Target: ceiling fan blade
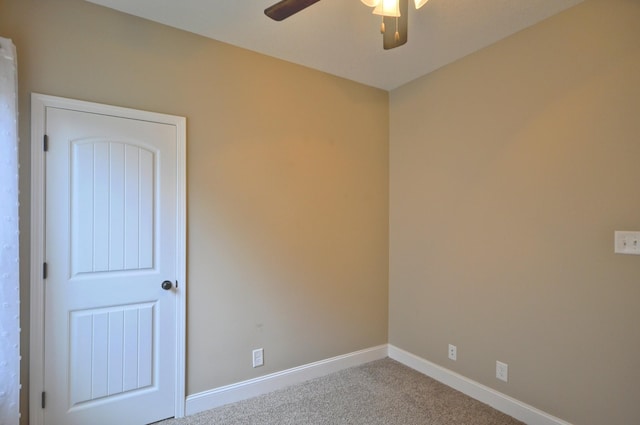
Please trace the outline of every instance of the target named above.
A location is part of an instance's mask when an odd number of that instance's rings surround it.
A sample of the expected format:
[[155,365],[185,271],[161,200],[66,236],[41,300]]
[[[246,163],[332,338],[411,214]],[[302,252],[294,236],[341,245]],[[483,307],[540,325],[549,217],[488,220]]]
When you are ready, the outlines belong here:
[[[408,38],[408,0],[399,0],[400,17],[390,17],[384,16],[383,19],[385,30],[383,34],[383,46],[385,50],[391,49],[402,45],[406,43]],[[398,37],[396,40],[396,31],[398,33]]]
[[265,9],[264,13],[269,17],[277,21],[281,21],[302,10],[310,6],[319,1],[320,0],[282,0]]

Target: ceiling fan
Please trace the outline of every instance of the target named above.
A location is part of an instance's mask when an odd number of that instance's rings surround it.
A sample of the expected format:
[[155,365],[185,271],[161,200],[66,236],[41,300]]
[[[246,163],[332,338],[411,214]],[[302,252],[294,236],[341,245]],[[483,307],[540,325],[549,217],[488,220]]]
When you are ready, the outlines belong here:
[[[383,38],[383,48],[387,50],[403,45],[407,42],[408,34],[408,0],[362,0],[366,5],[375,8],[373,13],[382,16],[381,31]],[[310,6],[321,0],[282,0],[265,9],[264,14],[277,21],[281,21]],[[417,9],[425,4],[428,0],[414,0]]]

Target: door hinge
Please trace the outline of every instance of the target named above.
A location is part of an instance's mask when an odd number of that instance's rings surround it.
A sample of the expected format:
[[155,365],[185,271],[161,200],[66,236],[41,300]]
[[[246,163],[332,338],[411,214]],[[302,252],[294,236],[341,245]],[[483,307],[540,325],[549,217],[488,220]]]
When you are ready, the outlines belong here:
[[179,287],[178,282],[176,279],[176,285],[175,283],[176,289]]
[[43,265],[43,279],[47,279],[48,273],[48,267],[46,262],[44,262]]
[[43,138],[43,149],[46,153],[48,150],[48,135],[45,134]]
[[41,394],[41,406],[43,410],[45,407],[46,397],[46,393],[43,391]]

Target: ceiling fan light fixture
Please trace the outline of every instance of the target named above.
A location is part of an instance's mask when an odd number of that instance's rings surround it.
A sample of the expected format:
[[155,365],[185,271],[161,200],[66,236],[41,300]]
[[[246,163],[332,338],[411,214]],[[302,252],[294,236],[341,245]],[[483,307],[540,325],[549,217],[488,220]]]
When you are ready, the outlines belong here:
[[373,14],[384,16],[393,17],[399,17],[400,15],[399,0],[379,0],[378,4],[373,11]]
[[428,0],[415,0],[415,6],[417,10],[426,4]]
[[[409,0],[361,0],[362,3],[369,7],[373,7],[373,14],[381,16],[381,24],[380,31],[383,36],[383,49],[388,50],[406,44],[407,40],[408,8]],[[281,21],[299,12],[320,1],[321,0],[280,0],[263,10],[265,15],[276,21]],[[417,9],[429,0],[413,0]],[[390,27],[393,25],[396,31],[386,31],[386,27]]]

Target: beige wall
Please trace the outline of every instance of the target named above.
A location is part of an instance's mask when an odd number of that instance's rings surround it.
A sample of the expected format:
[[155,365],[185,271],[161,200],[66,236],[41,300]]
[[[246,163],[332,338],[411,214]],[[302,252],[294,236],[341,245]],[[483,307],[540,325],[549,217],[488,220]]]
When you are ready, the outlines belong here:
[[[640,118],[640,2],[629,0],[592,0],[390,93],[380,91],[75,0],[0,0],[0,35],[13,39],[19,51],[23,304],[23,358],[28,360],[29,92],[37,92],[186,116],[188,120],[188,261],[189,295],[188,390],[190,394],[287,368],[387,342],[387,305],[390,310],[389,342],[578,425],[640,423],[638,352],[640,348],[640,258],[612,254],[613,230],[640,230],[638,184],[640,180]],[[495,359],[510,364],[510,381],[506,385],[493,378]],[[264,346],[266,367],[251,369],[250,350]],[[389,110],[391,126],[391,199],[387,198]],[[458,362],[446,360],[447,343],[458,345]],[[390,241],[390,300],[387,304],[387,249]]]
[[[579,425],[627,425],[640,423],[640,256],[613,255],[613,230],[640,230],[640,1],[592,0],[574,8],[396,90],[390,95],[390,343],[566,420]],[[509,363],[509,384],[495,380],[495,360]],[[458,345],[458,361],[447,360],[447,343]]]
[[[387,342],[388,270],[388,93],[76,0],[0,0],[0,35],[14,39],[19,61],[22,211],[23,333],[23,360],[28,365],[29,120],[29,94],[36,92],[185,116],[188,124],[188,394],[194,393]],[[251,368],[251,349],[264,347],[266,366],[256,369]]]

